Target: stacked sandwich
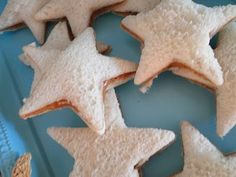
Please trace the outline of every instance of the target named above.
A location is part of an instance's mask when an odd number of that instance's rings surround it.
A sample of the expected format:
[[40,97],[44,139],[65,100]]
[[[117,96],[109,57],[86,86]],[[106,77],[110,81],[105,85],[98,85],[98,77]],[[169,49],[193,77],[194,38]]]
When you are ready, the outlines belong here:
[[[236,41],[236,25],[233,23],[224,28],[227,24],[236,19],[236,5],[231,5],[212,8],[197,4],[189,0],[67,0],[10,0],[0,18],[0,30],[13,30],[23,25],[27,25],[42,46],[38,47],[33,43],[23,47],[23,54],[19,57],[25,64],[30,66],[34,69],[35,73],[29,97],[24,100],[24,104],[19,113],[24,120],[60,108],[69,107],[87,124],[89,128],[49,128],[48,134],[65,148],[75,159],[74,168],[69,177],[141,177],[140,168],[151,156],[169,146],[175,139],[174,133],[169,130],[132,128],[126,126],[122,117],[114,88],[134,78],[135,84],[140,85],[143,92],[150,88],[154,79],[163,71],[169,70],[176,74],[206,87],[216,92],[217,100],[217,129],[220,136],[225,136],[236,123]],[[183,140],[185,155],[185,168],[176,176],[208,176],[235,177],[236,159],[232,156],[226,157],[222,154],[202,135],[188,123],[184,122],[182,126]],[[96,16],[109,11],[128,16],[123,19],[121,25],[123,29],[142,42],[142,53],[139,65],[124,59],[103,55],[110,50],[109,46],[96,40],[94,30],[90,27]],[[44,43],[46,21],[60,20]],[[213,51],[209,44],[211,38],[221,30],[218,47]]]

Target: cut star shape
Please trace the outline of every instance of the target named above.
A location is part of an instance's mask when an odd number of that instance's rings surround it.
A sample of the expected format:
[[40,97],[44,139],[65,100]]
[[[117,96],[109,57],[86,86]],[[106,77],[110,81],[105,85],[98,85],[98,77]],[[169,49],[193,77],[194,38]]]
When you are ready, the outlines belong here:
[[145,44],[143,48],[139,66],[135,78],[135,83],[139,85],[143,84],[166,70],[173,68],[186,68],[191,71],[207,80],[216,86],[223,84],[223,78],[221,68],[215,57],[212,49],[209,44],[211,37],[225,25],[236,18],[236,6],[232,5],[210,8],[195,3],[190,0],[164,0],[152,10],[147,12],[142,12],[135,16],[127,16],[122,22],[122,27]]
[[10,29],[14,29],[22,25],[23,24],[27,25],[29,27],[33,34],[40,43],[44,43],[45,27],[45,23],[40,21],[37,21],[34,17],[34,16],[39,9],[45,5],[48,1],[49,0],[8,0],[8,2],[5,8],[0,17],[0,30],[3,31]]
[[139,12],[146,11],[153,9],[156,5],[160,3],[161,0],[127,0],[125,1],[121,4],[120,5],[115,7],[114,10],[116,12],[123,14],[134,14]]
[[70,173],[70,177],[83,177],[87,176],[100,177],[139,177],[137,170],[155,153],[167,147],[170,143],[174,141],[175,137],[174,133],[170,131],[157,129],[127,128],[124,122],[120,111],[118,102],[113,89],[106,94],[105,101],[106,108],[105,109],[105,116],[107,128],[105,134],[100,136],[96,134],[87,128],[49,128],[48,132],[51,137],[66,149],[69,153],[74,158],[75,162],[72,173]]
[[233,23],[228,26],[221,32],[220,31],[218,46],[215,51],[216,56],[222,68],[224,77],[224,82],[222,86],[218,87],[216,91],[217,99],[217,131],[220,136],[223,136],[227,134],[236,124],[236,24],[234,23]]
[[[20,56],[21,61],[27,65],[31,66],[34,70],[35,73],[34,78],[31,89],[32,91],[42,76],[52,65],[57,59],[56,55],[59,56],[61,52],[67,48],[71,42],[66,22],[59,22],[54,28],[51,32],[45,44],[38,48],[37,48],[35,43],[30,44],[26,46],[23,48],[24,54]],[[100,53],[105,53],[111,48],[107,45],[101,42],[97,42],[96,45],[99,52]],[[34,55],[35,53],[39,53],[40,52],[44,53],[46,52],[51,54],[48,58],[43,55],[35,56]]]
[[224,156],[207,138],[200,134],[200,132],[193,127],[187,122],[182,123],[182,136],[184,151],[184,166],[183,171],[178,174],[172,177],[188,177],[192,176],[197,177],[235,177],[236,163],[236,155]]
[[57,59],[52,59],[54,62],[48,70],[43,75],[33,90],[29,98],[25,100],[25,103],[20,111],[20,116],[25,119],[59,108],[67,106],[71,107],[88,125],[91,128],[98,133],[103,134],[105,130],[104,113],[103,93],[109,89],[126,82],[133,77],[137,67],[136,63],[112,57],[104,56],[97,52],[95,38],[93,28],[88,28],[70,44],[68,48],[60,53],[60,55],[52,56],[50,50],[49,52],[35,51],[33,58],[35,57],[44,58],[42,57],[51,58],[56,57]]
[[51,0],[34,16],[38,20],[45,21],[49,21],[62,18],[65,17],[68,19],[70,25],[74,36],[77,36],[82,32],[88,27],[95,16],[95,15],[99,15],[100,13],[105,12],[113,8],[113,6],[120,4],[120,3],[125,0],[66,0],[68,1],[62,0]]

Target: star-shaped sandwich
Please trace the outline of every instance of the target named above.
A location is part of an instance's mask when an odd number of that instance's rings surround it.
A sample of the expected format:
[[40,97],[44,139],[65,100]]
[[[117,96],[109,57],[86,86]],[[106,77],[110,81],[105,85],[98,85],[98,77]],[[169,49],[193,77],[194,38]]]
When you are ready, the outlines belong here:
[[146,11],[153,9],[155,6],[159,4],[161,0],[126,0],[121,4],[115,7],[114,10],[114,11],[124,15],[129,14],[134,14],[139,12]]
[[49,21],[62,18],[65,17],[68,19],[70,25],[74,36],[77,36],[87,28],[91,23],[93,19],[94,18],[98,15],[104,12],[106,12],[110,10],[115,6],[119,4],[125,0],[66,0],[68,1],[62,0],[50,0],[35,16],[36,19],[42,21]]
[[236,124],[236,24],[234,23],[233,23],[228,26],[221,32],[220,31],[218,46],[215,51],[216,56],[222,68],[224,76],[224,82],[222,86],[218,87],[216,91],[217,99],[217,131],[220,136],[223,136],[227,134]]
[[143,42],[143,48],[139,66],[135,78],[135,83],[139,85],[151,80],[162,72],[172,68],[184,68],[189,70],[196,75],[210,82],[215,86],[221,85],[223,82],[223,76],[220,65],[215,57],[212,49],[209,44],[211,37],[225,25],[236,18],[236,6],[232,5],[210,8],[195,3],[191,0],[164,0],[152,10],[147,12],[142,12],[135,16],[128,16],[121,22],[124,29]]
[[73,156],[75,163],[72,171],[69,177],[85,177],[89,176],[98,177],[140,177],[138,170],[153,154],[167,147],[170,143],[174,141],[175,137],[174,133],[170,131],[157,129],[127,128],[124,123],[114,91],[115,90],[110,90],[105,97],[106,112],[105,116],[107,125],[105,134],[100,136],[96,134],[87,128],[49,128],[48,132],[51,137],[61,145]]
[[0,17],[0,31],[3,31],[11,29],[15,29],[23,25],[27,25],[30,29],[35,37],[40,43],[44,43],[45,29],[45,23],[41,21],[36,20],[34,17],[37,11],[45,5],[48,1],[49,0],[8,0],[8,2],[5,8]]
[[197,130],[185,121],[182,125],[182,136],[184,151],[184,166],[183,171],[173,177],[229,177],[235,177],[236,165],[236,155],[225,156],[205,137]]
[[[32,43],[28,45],[23,48],[24,54],[20,56],[21,61],[27,65],[29,65],[33,68],[35,73],[34,78],[34,80],[32,84],[32,90],[38,82],[42,76],[52,65],[57,59],[56,55],[59,56],[61,52],[67,48],[71,42],[66,22],[59,22],[54,28],[51,32],[45,44],[38,48],[37,48],[35,43]],[[97,50],[98,48],[99,53],[106,53],[110,48],[109,46],[103,43],[98,41],[96,44]],[[41,52],[44,53],[50,53],[50,57],[45,57],[44,55],[40,55],[36,56],[34,55]]]
[[127,81],[133,77],[137,67],[136,63],[112,57],[104,56],[97,52],[95,38],[93,28],[88,28],[78,37],[71,43],[67,49],[61,52],[59,56],[57,55],[53,56],[51,52],[35,51],[34,56],[36,57],[49,59],[50,58],[56,57],[56,59],[52,59],[54,62],[44,73],[28,98],[20,111],[20,116],[25,119],[53,110],[67,106],[71,107],[88,125],[91,128],[98,133],[104,133],[105,129],[103,94],[109,89],[119,85]]

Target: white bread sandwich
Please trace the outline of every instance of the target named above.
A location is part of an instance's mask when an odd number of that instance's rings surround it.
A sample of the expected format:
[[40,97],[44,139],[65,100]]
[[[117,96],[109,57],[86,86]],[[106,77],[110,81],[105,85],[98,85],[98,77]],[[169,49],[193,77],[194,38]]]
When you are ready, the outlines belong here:
[[154,9],[147,12],[142,12],[135,16],[127,16],[122,22],[122,27],[132,35],[143,43],[142,53],[139,66],[135,78],[135,84],[141,85],[163,72],[163,71],[171,69],[182,68],[192,71],[203,78],[199,81],[209,82],[216,87],[223,84],[223,74],[220,66],[209,43],[212,36],[224,26],[228,23],[236,18],[236,5],[231,5],[212,8],[197,4],[190,0],[166,0],[161,2]]
[[[24,47],[23,48],[24,53],[20,57],[21,61],[25,64],[31,66],[34,70],[35,74],[34,75],[34,79],[32,85],[31,93],[35,86],[41,78],[44,73],[50,68],[57,58],[58,57],[54,57],[57,55],[59,56],[61,52],[67,48],[71,42],[66,22],[59,22],[54,28],[51,32],[45,44],[40,47],[36,47],[36,43],[32,43]],[[110,50],[109,46],[103,43],[98,41],[96,44],[98,52],[101,53],[105,53]],[[37,57],[33,57],[35,52],[39,53],[40,52],[44,53],[46,52],[50,52],[50,53],[53,57],[48,58],[48,59],[40,55]]]
[[184,166],[183,171],[173,176],[174,177],[235,177],[236,165],[236,156],[234,155],[224,156],[212,143],[197,130],[193,127],[187,122],[183,122],[181,128],[182,132],[182,136],[184,151]]
[[0,31],[13,30],[17,29],[25,25],[29,27],[35,37],[38,41],[41,45],[44,41],[45,35],[45,23],[41,21],[36,20],[34,17],[37,11],[45,5],[48,1],[49,0],[8,0],[8,2],[5,8],[0,17]]
[[109,11],[117,5],[118,5],[124,1],[125,0],[65,0],[49,0],[49,2],[41,9],[38,12],[35,16],[35,19],[42,21],[50,21],[60,19],[65,17],[68,19],[73,35],[76,37],[88,27],[90,26],[92,22],[95,18],[96,17],[101,14]]
[[94,32],[92,28],[87,28],[80,36],[73,40],[69,47],[58,55],[53,56],[49,50],[44,52],[35,50],[30,57],[33,58],[38,57],[47,60],[51,59],[52,57],[56,57],[55,61],[50,68],[47,68],[40,80],[34,88],[29,97],[26,99],[24,104],[19,113],[21,117],[25,119],[57,109],[65,107],[70,107],[86,122],[88,126],[98,133],[103,134],[105,130],[104,109],[104,100],[103,102],[104,93],[109,89],[122,84],[133,78],[137,67],[135,63],[125,60],[119,59],[114,57],[110,57],[99,54],[96,47]]
[[89,129],[87,128],[49,128],[48,131],[49,135],[56,141],[65,148],[74,159],[75,163],[72,171],[69,176],[74,177],[141,177],[138,170],[151,156],[167,147],[170,143],[174,141],[175,137],[174,133],[170,131],[157,129],[127,128],[125,124],[120,111],[118,102],[113,89],[108,91],[105,97],[105,107],[106,131],[104,135],[98,135]]
[[[217,131],[218,135],[222,137],[226,135],[236,124],[236,66],[235,68],[236,62],[236,26],[235,22],[232,22],[223,29],[219,34],[219,39],[217,47],[214,52],[217,59],[222,69],[224,81],[223,85],[216,87],[209,82],[190,70],[182,68],[172,68],[172,71],[176,74],[196,82],[200,83],[210,89],[216,92],[217,108]],[[144,93],[151,84],[146,83],[143,89]]]

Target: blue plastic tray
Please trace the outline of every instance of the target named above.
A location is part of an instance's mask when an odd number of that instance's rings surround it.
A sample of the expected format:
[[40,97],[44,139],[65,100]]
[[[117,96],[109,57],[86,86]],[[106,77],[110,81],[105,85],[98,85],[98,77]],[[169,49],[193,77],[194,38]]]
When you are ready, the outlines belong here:
[[[236,128],[231,131],[223,140],[217,136],[215,126],[216,122],[215,95],[207,90],[191,83],[186,80],[166,72],[156,79],[152,88],[147,95],[142,94],[132,81],[116,89],[121,105],[123,115],[128,126],[133,127],[148,127],[168,129],[175,131],[177,138],[176,143],[160,154],[155,155],[145,165],[143,169],[143,173],[145,177],[154,177],[158,176],[162,177],[169,176],[174,173],[180,171],[183,166],[183,160],[180,130],[179,125],[182,120],[188,120],[195,126],[224,153],[234,152],[236,149]],[[32,177],[67,177],[72,169],[73,165],[73,160],[66,151],[49,137],[46,132],[47,128],[52,126],[75,127],[81,127],[86,125],[71,110],[67,109],[53,112],[25,121],[21,120],[18,116],[18,111],[22,104],[22,99],[28,96],[33,76],[32,70],[19,61],[18,56],[21,52],[22,46],[30,43],[35,40],[28,29],[22,29],[15,32],[6,32],[0,36],[0,119],[4,124],[10,144],[14,153],[21,154],[25,152],[31,152],[33,156],[32,164],[33,168],[33,172]],[[94,24],[97,34],[98,39],[111,45],[113,49],[111,55],[120,57],[132,60],[138,63],[140,54],[140,47],[138,42],[132,38],[125,32],[120,29],[120,25],[121,17],[111,14],[107,14],[98,18]],[[209,6],[225,4],[236,4],[236,0],[197,0],[196,2],[205,4]],[[7,0],[1,0],[0,5],[0,12],[4,7]]]

